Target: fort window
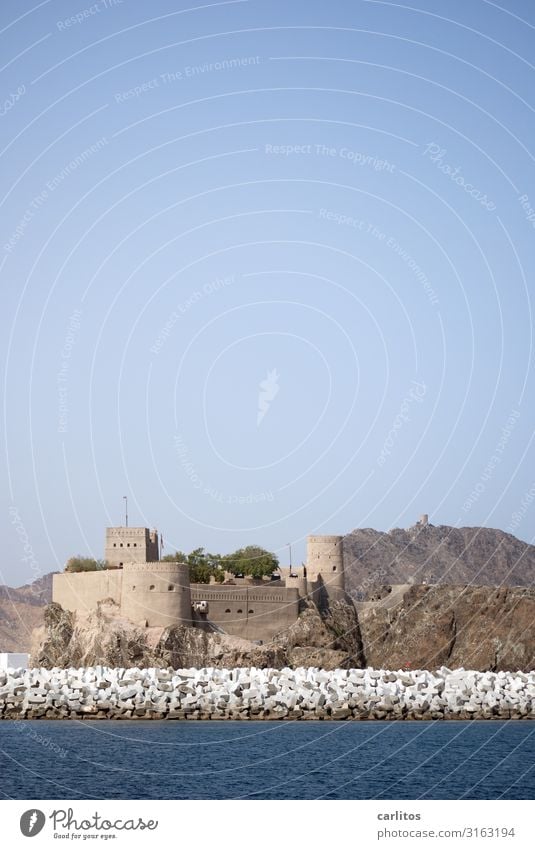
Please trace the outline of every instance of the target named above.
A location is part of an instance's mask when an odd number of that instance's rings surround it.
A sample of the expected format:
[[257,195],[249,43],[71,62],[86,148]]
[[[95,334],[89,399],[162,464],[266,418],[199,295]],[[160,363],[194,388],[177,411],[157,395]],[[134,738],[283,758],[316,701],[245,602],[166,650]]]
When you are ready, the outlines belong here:
[[254,612],[254,610],[253,609],[249,609],[248,613],[251,614],[255,613]]
[[150,585],[149,590],[153,590],[155,589],[155,585]]
[[137,547],[137,543],[134,542],[133,545],[135,547]]
[[238,613],[240,614],[244,612],[243,611],[242,609],[238,609],[237,612]]
[[333,568],[333,572],[336,572],[337,571],[337,567],[335,565]]
[[113,543],[113,547],[116,547],[118,545],[115,543]]
[[120,547],[123,547],[123,543],[120,543]]
[[168,585],[168,591],[172,591],[174,589],[174,585],[173,584],[169,584],[171,585]]
[[127,547],[130,547],[130,543],[127,543]]
[[231,610],[230,609],[226,609],[225,612],[226,613],[231,613]]
[[136,586],[134,585],[132,585],[132,590],[135,590],[136,588]]

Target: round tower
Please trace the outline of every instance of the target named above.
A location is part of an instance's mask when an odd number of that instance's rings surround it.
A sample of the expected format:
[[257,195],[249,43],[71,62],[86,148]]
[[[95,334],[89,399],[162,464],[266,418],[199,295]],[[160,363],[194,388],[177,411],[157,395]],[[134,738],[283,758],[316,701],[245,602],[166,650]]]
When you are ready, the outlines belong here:
[[307,581],[311,583],[319,583],[323,585],[328,596],[332,598],[344,596],[345,590],[343,556],[343,536],[333,535],[309,535],[307,539]]
[[175,562],[159,561],[142,564],[128,563],[123,566],[123,574],[121,598],[121,614],[133,622],[150,626],[168,626],[182,624],[191,624],[191,601],[189,571],[188,565]]

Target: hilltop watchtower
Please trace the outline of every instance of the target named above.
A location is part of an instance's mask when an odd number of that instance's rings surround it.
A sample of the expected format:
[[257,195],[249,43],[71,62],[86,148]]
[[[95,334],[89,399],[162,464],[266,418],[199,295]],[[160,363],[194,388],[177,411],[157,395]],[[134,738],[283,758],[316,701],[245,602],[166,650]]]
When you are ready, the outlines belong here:
[[147,562],[151,563],[159,561],[158,531],[140,527],[112,527],[106,529],[105,548],[105,559],[111,567],[119,568],[129,563],[142,564]]

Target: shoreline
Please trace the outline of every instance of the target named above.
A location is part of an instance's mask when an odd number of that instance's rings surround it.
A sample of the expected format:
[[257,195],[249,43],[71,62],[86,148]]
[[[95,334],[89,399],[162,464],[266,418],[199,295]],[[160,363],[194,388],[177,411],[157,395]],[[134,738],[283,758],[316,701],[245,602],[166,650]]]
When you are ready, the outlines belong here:
[[19,721],[35,720],[220,721],[423,721],[525,720],[535,719],[535,672],[482,672],[442,667],[435,672],[416,670],[337,669],[328,671],[314,667],[293,669],[263,669],[252,667],[228,669],[209,668],[169,669],[114,668],[96,666],[86,668],[9,670],[0,672],[0,719]]
[[207,722],[283,722],[378,722],[385,723],[406,722],[421,722],[426,723],[441,722],[520,722],[535,720],[535,715],[497,714],[441,714],[435,717],[422,714],[388,715],[380,717],[376,715],[353,715],[343,719],[330,715],[320,716],[312,714],[298,716],[291,714],[280,716],[255,714],[245,715],[215,715],[205,714],[201,715],[187,714],[183,716],[156,715],[94,714],[26,716],[22,717],[15,715],[0,717],[0,721],[18,723],[49,722],[96,722],[101,721],[122,722],[182,722],[186,721]]

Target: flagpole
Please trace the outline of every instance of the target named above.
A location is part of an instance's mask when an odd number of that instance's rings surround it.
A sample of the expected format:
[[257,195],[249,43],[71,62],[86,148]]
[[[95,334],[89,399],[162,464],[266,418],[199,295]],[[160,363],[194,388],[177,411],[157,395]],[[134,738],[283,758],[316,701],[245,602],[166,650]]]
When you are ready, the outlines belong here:
[[128,527],[128,501],[127,496],[123,496],[123,498],[125,502],[125,527]]

